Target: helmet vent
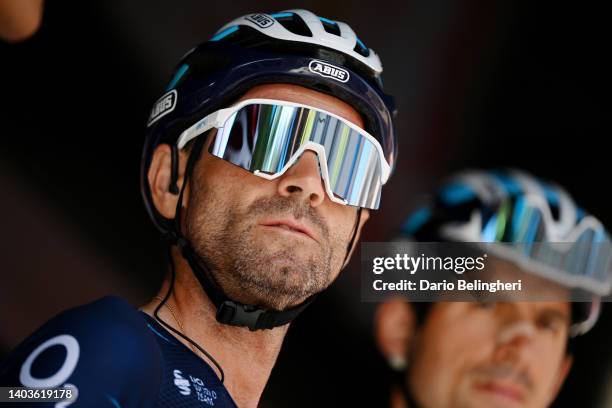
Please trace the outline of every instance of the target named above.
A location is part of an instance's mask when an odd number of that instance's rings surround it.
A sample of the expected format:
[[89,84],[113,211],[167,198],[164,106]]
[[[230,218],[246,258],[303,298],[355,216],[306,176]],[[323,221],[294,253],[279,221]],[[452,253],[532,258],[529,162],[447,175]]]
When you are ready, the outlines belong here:
[[294,34],[303,36],[312,37],[312,33],[304,21],[300,17],[293,13],[290,14],[292,15],[288,16],[277,17],[276,21],[280,24],[286,29]]
[[327,32],[334,35],[340,36],[340,29],[337,23],[327,19],[321,19],[321,22],[326,32]]
[[359,54],[365,57],[367,57],[370,55],[370,51],[358,38],[355,46],[353,50]]

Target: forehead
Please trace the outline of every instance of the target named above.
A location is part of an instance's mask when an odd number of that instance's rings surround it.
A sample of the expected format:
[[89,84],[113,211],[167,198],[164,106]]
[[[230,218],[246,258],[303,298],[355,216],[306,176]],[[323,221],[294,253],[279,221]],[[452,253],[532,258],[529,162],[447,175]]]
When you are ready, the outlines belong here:
[[[565,301],[543,301],[539,302],[519,301],[513,302],[499,302],[494,304],[506,311],[506,313],[498,313],[497,316],[505,319],[508,312],[522,315],[525,319],[533,318],[537,318],[544,314],[554,314],[565,320],[569,323],[571,316],[571,307],[569,302]],[[476,303],[474,302],[437,302],[432,310],[437,312],[431,313],[432,317],[440,319],[451,318],[451,319],[458,318],[463,315],[472,311]]]
[[541,272],[520,267],[514,263],[492,255],[488,260],[485,272],[486,280],[491,281],[499,280],[506,282],[521,280],[522,284],[521,290],[511,292],[507,295],[493,296],[493,300],[523,301],[534,302],[566,303],[571,300],[571,291],[565,286],[549,277],[544,277]]
[[256,86],[252,88],[239,98],[239,101],[256,98],[273,99],[303,104],[327,111],[343,118],[362,128],[364,127],[363,119],[357,110],[347,103],[336,97],[301,86],[290,84],[265,84]]

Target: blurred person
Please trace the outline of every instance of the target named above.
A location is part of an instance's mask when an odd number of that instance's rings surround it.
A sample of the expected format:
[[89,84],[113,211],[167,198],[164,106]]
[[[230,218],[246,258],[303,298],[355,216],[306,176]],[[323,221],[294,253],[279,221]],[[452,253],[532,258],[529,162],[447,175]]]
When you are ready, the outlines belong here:
[[0,0],[0,39],[9,42],[19,42],[27,39],[36,33],[40,26],[42,19],[44,4],[44,0]]
[[[396,374],[390,399],[392,408],[409,407],[429,408],[524,407],[547,407],[554,401],[572,366],[571,339],[585,333],[593,327],[599,315],[601,295],[609,294],[609,276],[587,269],[569,276],[552,257],[541,257],[534,251],[530,259],[533,269],[526,269],[522,243],[562,242],[566,245],[589,244],[588,257],[582,259],[584,265],[596,264],[606,256],[609,268],[609,252],[602,255],[599,243],[609,243],[609,234],[598,220],[575,205],[571,197],[561,187],[544,182],[520,171],[492,172],[474,171],[459,174],[441,188],[432,203],[414,212],[404,224],[400,238],[428,242],[446,242],[491,243],[501,250],[488,260],[496,276],[524,276],[541,285],[551,296],[541,296],[546,301],[502,299],[495,301],[453,302],[408,302],[404,299],[392,299],[379,305],[375,319],[375,337],[380,350]],[[584,290],[591,302],[571,302],[571,290]]]
[[360,41],[347,24],[319,17],[306,10],[291,10],[273,14],[249,14],[226,24],[208,41],[191,50],[179,63],[168,86],[151,111],[142,159],[141,186],[147,211],[168,244],[169,268],[158,295],[138,310],[120,298],[110,297],[61,313],[28,338],[0,365],[0,384],[6,386],[69,387],[77,396],[74,406],[229,406],[256,407],[263,391],[291,321],[336,279],[349,260],[371,210],[379,208],[381,189],[391,175],[397,151],[393,125],[393,100],[382,91],[380,58]]

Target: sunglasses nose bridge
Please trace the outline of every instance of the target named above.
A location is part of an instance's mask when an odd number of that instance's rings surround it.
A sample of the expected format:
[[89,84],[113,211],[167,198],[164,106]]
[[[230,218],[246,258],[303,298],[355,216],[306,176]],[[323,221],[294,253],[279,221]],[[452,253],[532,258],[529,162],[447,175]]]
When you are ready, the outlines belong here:
[[329,178],[329,172],[327,166],[327,160],[325,150],[323,146],[317,143],[316,143],[310,141],[305,143],[301,150],[303,150],[296,159],[296,162],[300,160],[303,155],[308,151],[313,152],[316,157],[316,160],[319,172],[319,175],[324,184],[325,190],[330,199],[334,200],[335,197],[331,191],[331,186]]
[[[300,156],[302,156],[308,151],[312,152],[315,154],[319,171],[321,178],[323,178],[323,168],[327,166],[326,157],[324,149],[321,145],[312,142],[308,142],[304,145],[304,149]],[[300,158],[296,159],[299,160]]]
[[331,201],[345,205],[349,204],[346,200],[336,196],[333,192],[327,164],[327,156],[324,147],[318,143],[310,141],[303,144],[290,160],[290,165],[286,167],[286,171],[288,170],[300,161],[305,152],[309,151],[313,152],[316,156],[320,179],[322,180],[325,191]]

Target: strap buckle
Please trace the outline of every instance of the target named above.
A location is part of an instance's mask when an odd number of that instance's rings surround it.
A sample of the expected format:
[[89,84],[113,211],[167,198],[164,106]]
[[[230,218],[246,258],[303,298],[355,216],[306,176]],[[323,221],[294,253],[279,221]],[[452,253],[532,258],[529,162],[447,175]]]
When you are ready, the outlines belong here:
[[216,316],[217,321],[223,324],[248,327],[252,331],[260,329],[257,325],[259,318],[265,311],[265,310],[255,306],[248,306],[229,300],[225,300],[218,306]]

